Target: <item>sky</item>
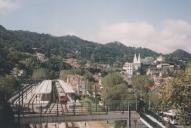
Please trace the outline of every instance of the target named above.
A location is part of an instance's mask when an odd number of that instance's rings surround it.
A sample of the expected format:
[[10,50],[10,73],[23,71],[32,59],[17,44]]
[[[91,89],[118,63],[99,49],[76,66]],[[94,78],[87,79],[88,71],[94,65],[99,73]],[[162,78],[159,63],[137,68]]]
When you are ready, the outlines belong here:
[[106,43],[114,41],[118,41],[128,46],[145,47],[163,53],[168,53],[178,49],[182,49],[191,52],[191,0],[0,0],[0,25],[2,25],[6,28],[12,30],[24,30],[42,33],[47,33],[55,36],[74,35],[78,36],[81,38],[92,41],[102,43]]

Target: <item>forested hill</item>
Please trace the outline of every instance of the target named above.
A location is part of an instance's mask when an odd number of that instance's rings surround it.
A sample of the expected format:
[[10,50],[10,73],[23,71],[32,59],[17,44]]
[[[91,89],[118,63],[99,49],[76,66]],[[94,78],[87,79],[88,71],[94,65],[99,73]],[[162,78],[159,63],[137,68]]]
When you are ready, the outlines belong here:
[[191,62],[191,54],[183,50],[179,49],[175,50],[175,51],[171,53],[166,55],[166,61],[168,62],[172,62],[180,65],[184,65],[189,62]]
[[142,48],[128,47],[118,42],[113,42],[106,44],[101,44],[81,39],[75,36],[67,36],[57,37],[46,34],[41,34],[33,32],[25,31],[17,31],[7,30],[2,26],[0,26],[0,43],[1,47],[6,48],[13,48],[19,51],[33,53],[35,48],[36,49],[40,52],[44,53],[48,57],[51,55],[58,55],[64,58],[68,58],[73,57],[75,58],[89,60],[93,62],[102,63],[110,63],[110,64],[118,62],[132,61],[132,60],[134,53],[141,53],[142,58],[143,57],[150,56],[155,56],[159,54],[151,50],[144,48]]

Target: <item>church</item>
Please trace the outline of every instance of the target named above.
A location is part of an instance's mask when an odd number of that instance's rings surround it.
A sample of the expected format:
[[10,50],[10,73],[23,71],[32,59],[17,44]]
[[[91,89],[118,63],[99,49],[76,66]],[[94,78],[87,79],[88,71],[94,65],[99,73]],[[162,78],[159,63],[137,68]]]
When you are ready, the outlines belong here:
[[132,78],[132,77],[134,73],[134,72],[139,71],[137,70],[141,68],[141,57],[139,53],[138,58],[136,54],[135,53],[133,60],[133,62],[132,63],[126,62],[123,67],[123,70],[125,70],[125,74],[126,74],[128,78]]

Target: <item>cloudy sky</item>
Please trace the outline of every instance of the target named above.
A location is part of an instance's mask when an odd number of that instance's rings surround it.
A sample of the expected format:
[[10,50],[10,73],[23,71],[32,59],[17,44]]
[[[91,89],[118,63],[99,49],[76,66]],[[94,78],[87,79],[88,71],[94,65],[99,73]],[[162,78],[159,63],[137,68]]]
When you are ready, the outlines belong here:
[[145,47],[150,48],[159,52],[166,53],[171,52],[176,49],[182,49],[191,52],[191,0],[0,0],[0,24],[8,29],[15,30],[27,30],[42,33],[48,33],[57,36],[72,34],[88,40],[96,41],[101,43],[105,43],[113,41],[119,41],[128,46]]

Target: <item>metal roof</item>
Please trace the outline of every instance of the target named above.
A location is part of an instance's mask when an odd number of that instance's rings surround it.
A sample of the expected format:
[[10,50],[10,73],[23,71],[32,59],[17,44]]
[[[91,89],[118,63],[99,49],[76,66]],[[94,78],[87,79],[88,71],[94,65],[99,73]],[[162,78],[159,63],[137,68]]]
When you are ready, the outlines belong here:
[[62,80],[58,80],[58,81],[63,89],[64,89],[65,93],[75,93],[71,86]]
[[43,80],[45,81],[41,81],[43,82],[37,87],[36,92],[38,94],[46,94],[51,93],[52,89],[52,81],[50,80]]

